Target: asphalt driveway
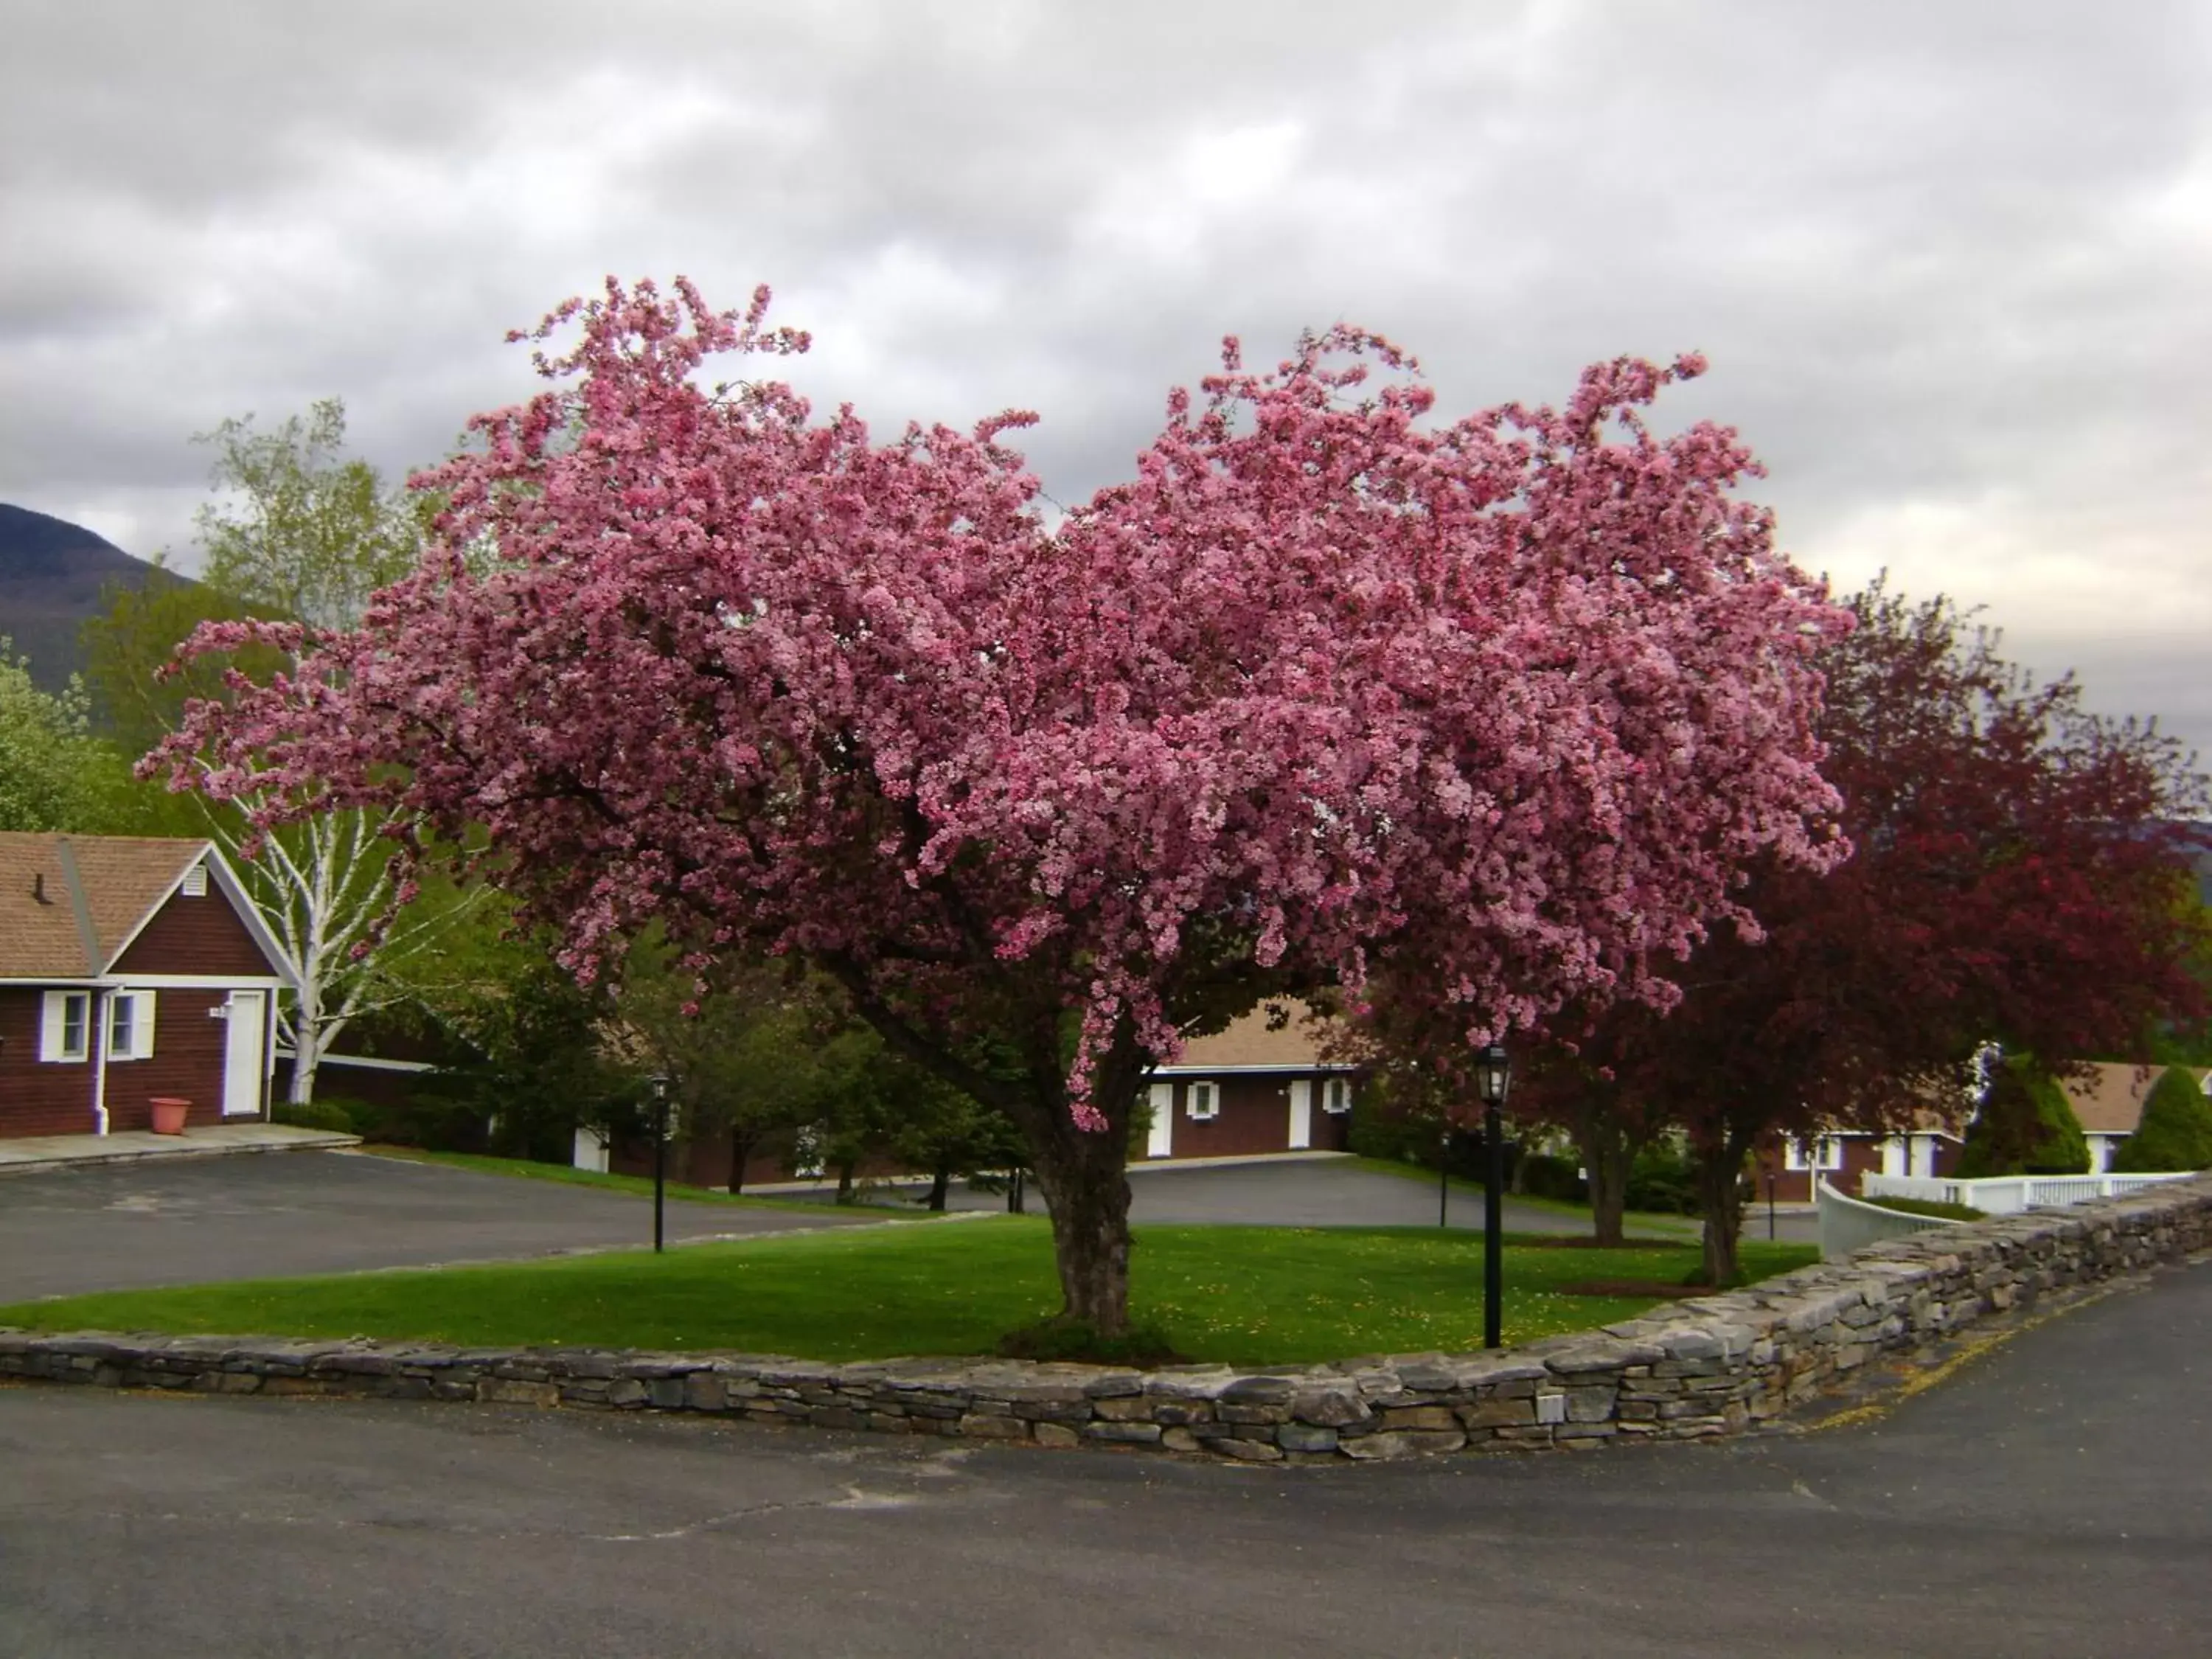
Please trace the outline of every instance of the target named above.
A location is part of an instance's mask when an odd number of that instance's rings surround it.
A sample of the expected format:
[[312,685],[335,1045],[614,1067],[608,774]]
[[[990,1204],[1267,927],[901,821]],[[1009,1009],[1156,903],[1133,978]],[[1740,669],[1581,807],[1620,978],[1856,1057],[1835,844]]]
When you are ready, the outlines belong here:
[[485,1407],[134,1395],[49,1387],[0,1388],[0,1656],[84,1659],[145,1651],[176,1659],[689,1656],[1082,1656],[1082,1659],[1283,1659],[1773,1656],[2198,1659],[2212,1625],[2212,1264],[2179,1270],[2032,1330],[1872,1424],[1732,1443],[1335,1468],[1231,1468],[1090,1452],[1021,1452],[720,1423]]
[[[1132,1219],[1158,1224],[1430,1227],[1438,1224],[1438,1192],[1431,1176],[1379,1172],[1347,1158],[1283,1158],[1223,1164],[1143,1164],[1131,1169]],[[1534,1205],[1508,1197],[1504,1211],[1508,1232],[1588,1233],[1589,1218],[1582,1209]],[[1479,1231],[1483,1224],[1480,1192],[1455,1185],[1448,1200],[1446,1225]],[[1635,1218],[1631,1231],[1694,1237],[1698,1224],[1691,1217]],[[1004,1209],[1004,1197],[955,1187],[951,1203],[961,1209]],[[1809,1240],[1813,1237],[1811,1216],[1782,1215],[1779,1237]],[[1747,1237],[1765,1237],[1764,1211],[1747,1219]],[[1030,1208],[1041,1212],[1044,1206],[1032,1192]],[[898,1201],[888,1189],[879,1201]],[[830,1197],[826,1188],[811,1196]]]
[[[0,1302],[93,1291],[539,1255],[568,1249],[651,1243],[651,1200],[626,1194],[359,1154],[312,1152],[51,1170],[0,1178]],[[875,1211],[844,1216],[728,1205],[671,1202],[665,1210],[669,1238],[690,1239],[881,1220]]]
[[[92,1291],[535,1256],[565,1250],[649,1243],[652,1206],[641,1196],[354,1153],[298,1152],[62,1170],[0,1178],[0,1302]],[[1434,1187],[1339,1159],[1140,1170],[1131,1180],[1136,1223],[1334,1226],[1433,1226],[1437,1216]],[[672,1242],[883,1221],[882,1207],[842,1213],[670,1200],[665,1214]],[[1581,1212],[1508,1201],[1508,1231],[1571,1234],[1588,1230]],[[1451,1226],[1480,1229],[1480,1195],[1455,1189],[1449,1204]],[[1002,1197],[958,1191],[957,1207],[1003,1209]],[[1651,1224],[1693,1238],[1695,1223],[1669,1217]],[[1784,1237],[1805,1236],[1809,1221],[1784,1217]]]

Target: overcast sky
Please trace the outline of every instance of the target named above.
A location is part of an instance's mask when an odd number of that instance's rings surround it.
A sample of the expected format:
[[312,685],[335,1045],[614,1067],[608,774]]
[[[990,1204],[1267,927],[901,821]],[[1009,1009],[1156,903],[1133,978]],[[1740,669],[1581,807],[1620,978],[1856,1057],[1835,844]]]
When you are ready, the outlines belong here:
[[816,333],[794,379],[884,423],[1038,408],[1025,447],[1054,495],[1070,501],[1121,475],[1158,426],[1165,388],[1206,372],[1227,331],[1268,358],[1303,325],[1346,319],[1395,337],[1421,356],[1451,413],[1509,398],[1557,400],[1586,360],[1704,349],[1714,372],[1672,405],[1741,426],[1772,471],[1762,486],[1799,561],[1851,586],[1885,565],[1901,590],[1976,601],[2039,671],[2079,667],[2097,707],[2154,714],[2212,754],[2212,2],[1914,0],[1309,5],[1266,0],[566,4],[8,0],[0,70],[0,495],[188,567],[208,457],[187,439],[234,413],[280,418],[323,395],[345,398],[357,449],[396,471],[442,454],[470,412],[528,395],[527,355],[501,336],[607,276],[690,275],[720,304],[773,283],[778,319]]

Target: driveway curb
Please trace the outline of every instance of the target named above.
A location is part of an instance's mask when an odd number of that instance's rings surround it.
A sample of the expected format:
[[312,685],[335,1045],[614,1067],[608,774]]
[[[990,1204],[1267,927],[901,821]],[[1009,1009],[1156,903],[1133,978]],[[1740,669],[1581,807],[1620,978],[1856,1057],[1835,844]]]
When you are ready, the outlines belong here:
[[334,1151],[362,1145],[359,1135],[278,1125],[257,1125],[240,1133],[225,1125],[173,1138],[132,1131],[112,1135],[37,1138],[41,1141],[93,1144],[53,1150],[29,1140],[0,1140],[0,1176],[31,1174],[53,1170],[78,1169],[291,1152]]

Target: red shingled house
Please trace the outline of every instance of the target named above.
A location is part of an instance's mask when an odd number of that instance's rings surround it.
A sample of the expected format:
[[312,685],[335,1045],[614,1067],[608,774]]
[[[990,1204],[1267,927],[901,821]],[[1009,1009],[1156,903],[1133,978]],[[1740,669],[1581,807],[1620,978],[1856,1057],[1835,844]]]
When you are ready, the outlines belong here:
[[0,832],[0,1136],[98,1133],[151,1127],[154,1097],[181,1097],[191,1102],[186,1127],[266,1115],[276,994],[289,981],[284,957],[220,854],[208,841]]
[[1358,1076],[1357,1066],[1326,1056],[1326,1030],[1301,1002],[1288,1003],[1288,1020],[1278,1026],[1266,1005],[1233,1021],[1223,1031],[1191,1039],[1176,1063],[1157,1067],[1148,1091],[1149,1121],[1142,1161],[1345,1149]]

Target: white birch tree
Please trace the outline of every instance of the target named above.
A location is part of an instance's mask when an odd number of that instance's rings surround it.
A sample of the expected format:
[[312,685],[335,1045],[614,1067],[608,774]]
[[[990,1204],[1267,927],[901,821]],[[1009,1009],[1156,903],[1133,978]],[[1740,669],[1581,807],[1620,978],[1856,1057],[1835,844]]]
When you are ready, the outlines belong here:
[[[185,696],[220,694],[216,665],[199,664],[174,690],[155,685],[155,672],[199,622],[251,615],[296,620],[313,629],[343,629],[356,624],[372,593],[412,567],[420,539],[413,504],[365,460],[345,458],[343,404],[329,398],[265,431],[247,417],[228,420],[198,440],[213,447],[215,498],[195,515],[204,562],[198,587],[174,581],[113,597],[108,614],[87,629],[94,684],[117,734],[144,749],[173,726]],[[216,841],[236,867],[265,924],[290,958],[298,987],[279,1006],[277,1039],[295,1054],[289,1100],[309,1102],[323,1058],[352,1022],[403,999],[406,991],[386,969],[451,921],[465,899],[416,902],[379,932],[392,902],[392,851],[382,817],[347,809],[257,837],[251,797],[220,805],[196,790],[181,796],[194,829]],[[239,665],[253,678],[291,664],[242,659]]]

